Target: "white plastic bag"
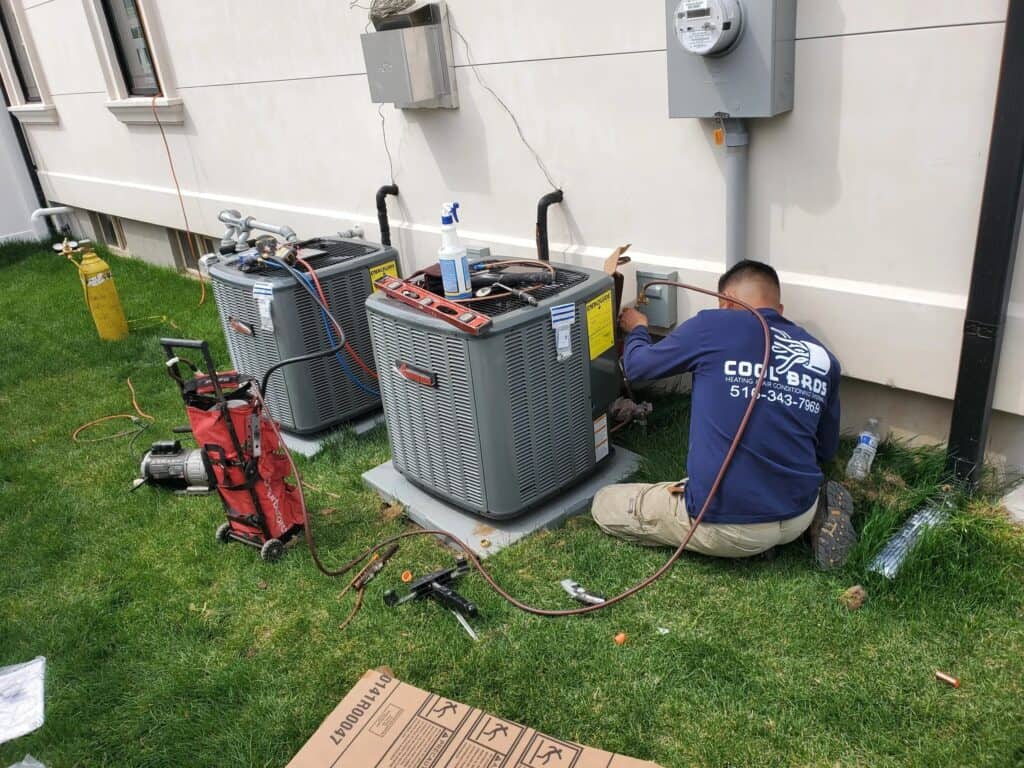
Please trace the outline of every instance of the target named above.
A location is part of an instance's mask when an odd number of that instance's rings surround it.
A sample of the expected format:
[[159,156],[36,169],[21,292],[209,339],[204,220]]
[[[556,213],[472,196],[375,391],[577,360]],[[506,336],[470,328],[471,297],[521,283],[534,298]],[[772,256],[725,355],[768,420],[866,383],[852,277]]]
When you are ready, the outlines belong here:
[[31,754],[27,754],[23,760],[10,766],[9,768],[47,768],[44,764],[35,759]]
[[44,724],[44,697],[45,657],[41,656],[26,663],[0,668],[0,743],[12,740],[35,730]]

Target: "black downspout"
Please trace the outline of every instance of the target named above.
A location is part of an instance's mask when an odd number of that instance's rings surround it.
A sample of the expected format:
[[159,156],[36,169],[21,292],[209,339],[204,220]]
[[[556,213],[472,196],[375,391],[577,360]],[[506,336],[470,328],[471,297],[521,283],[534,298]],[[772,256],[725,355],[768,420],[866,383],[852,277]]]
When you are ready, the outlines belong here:
[[563,192],[559,189],[544,195],[539,201],[537,207],[536,237],[537,251],[537,259],[545,262],[549,261],[549,248],[547,218],[547,210],[551,205],[562,202],[564,198]]
[[1024,171],[1024,101],[1019,92],[1024,79],[1024,2],[1009,2],[1001,66],[973,267],[969,292],[947,455],[947,470],[971,489],[977,485],[983,463],[1021,224]]
[[391,246],[390,228],[389,223],[386,199],[388,195],[398,196],[399,190],[397,185],[392,184],[380,187],[376,194],[376,203],[380,233],[381,240],[381,244],[385,246]]

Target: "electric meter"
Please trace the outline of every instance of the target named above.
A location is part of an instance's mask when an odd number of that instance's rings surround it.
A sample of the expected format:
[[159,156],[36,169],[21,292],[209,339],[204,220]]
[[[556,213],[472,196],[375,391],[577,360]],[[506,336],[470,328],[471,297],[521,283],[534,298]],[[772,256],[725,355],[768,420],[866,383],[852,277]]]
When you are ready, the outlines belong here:
[[680,0],[675,13],[675,24],[676,34],[680,44],[688,52],[703,56],[709,56],[726,52],[731,48],[738,39],[742,26],[742,8],[739,0]]

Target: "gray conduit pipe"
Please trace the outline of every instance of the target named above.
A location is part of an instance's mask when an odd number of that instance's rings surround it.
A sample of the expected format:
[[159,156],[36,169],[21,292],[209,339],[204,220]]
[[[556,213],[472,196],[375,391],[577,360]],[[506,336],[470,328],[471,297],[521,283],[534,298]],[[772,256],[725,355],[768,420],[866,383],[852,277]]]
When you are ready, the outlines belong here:
[[725,136],[726,149],[724,167],[726,198],[726,267],[729,268],[748,257],[747,248],[748,234],[749,164],[749,136],[745,119],[726,118],[721,121]]

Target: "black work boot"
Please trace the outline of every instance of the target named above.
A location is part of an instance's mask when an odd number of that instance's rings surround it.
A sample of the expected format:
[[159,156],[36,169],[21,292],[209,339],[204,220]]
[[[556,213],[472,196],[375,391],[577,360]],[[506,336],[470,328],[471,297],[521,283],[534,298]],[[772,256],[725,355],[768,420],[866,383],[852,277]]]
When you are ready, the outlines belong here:
[[817,510],[808,531],[813,554],[818,565],[824,570],[838,568],[845,564],[850,552],[858,540],[852,523],[853,503],[851,495],[843,485],[835,481],[828,481],[821,490]]

